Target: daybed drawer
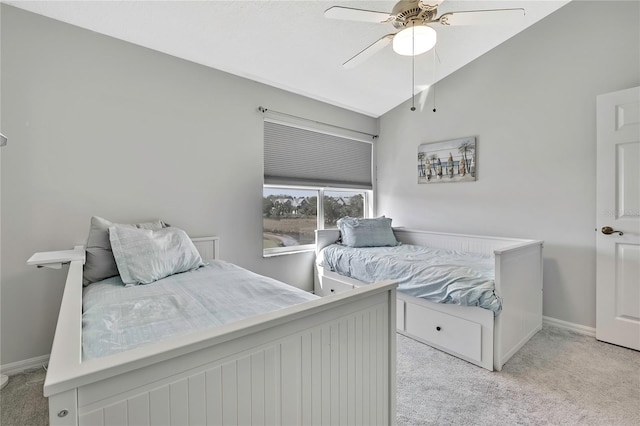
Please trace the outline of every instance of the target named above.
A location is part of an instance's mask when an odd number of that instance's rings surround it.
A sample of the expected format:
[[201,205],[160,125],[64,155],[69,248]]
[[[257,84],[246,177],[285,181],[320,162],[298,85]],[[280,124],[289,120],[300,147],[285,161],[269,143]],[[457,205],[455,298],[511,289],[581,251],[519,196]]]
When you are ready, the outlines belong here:
[[433,344],[480,362],[481,358],[481,325],[477,323],[407,302],[405,306],[406,311],[405,328],[406,332]]
[[348,284],[341,282],[332,280],[326,277],[324,277],[322,282],[320,295],[316,292],[319,296],[326,296],[354,289],[353,285]]

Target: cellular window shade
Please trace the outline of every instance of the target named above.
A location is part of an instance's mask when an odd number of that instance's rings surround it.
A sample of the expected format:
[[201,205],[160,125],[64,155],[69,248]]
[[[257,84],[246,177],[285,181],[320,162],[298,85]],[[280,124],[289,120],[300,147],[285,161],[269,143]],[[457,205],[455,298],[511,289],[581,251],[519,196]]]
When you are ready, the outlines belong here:
[[264,180],[265,184],[295,185],[350,188],[372,189],[372,144],[351,139],[265,121],[264,126]]

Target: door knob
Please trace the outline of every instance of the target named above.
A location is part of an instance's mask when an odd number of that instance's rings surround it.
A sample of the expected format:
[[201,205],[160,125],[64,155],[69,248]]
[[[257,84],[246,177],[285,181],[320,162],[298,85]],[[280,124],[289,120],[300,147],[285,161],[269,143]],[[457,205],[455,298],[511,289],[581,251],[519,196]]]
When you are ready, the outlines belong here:
[[608,235],[612,234],[617,233],[621,236],[623,235],[623,232],[614,230],[612,227],[608,226],[604,226],[601,230],[602,233]]

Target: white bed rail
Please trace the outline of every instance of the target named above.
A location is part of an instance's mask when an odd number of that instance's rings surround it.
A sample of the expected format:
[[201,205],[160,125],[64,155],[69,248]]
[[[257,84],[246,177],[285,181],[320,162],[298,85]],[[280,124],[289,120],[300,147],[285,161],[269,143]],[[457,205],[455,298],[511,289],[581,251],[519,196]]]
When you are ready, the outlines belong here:
[[82,311],[82,290],[83,262],[78,260],[70,262],[53,343],[44,386],[44,396],[49,398],[49,413],[50,425],[77,425],[77,402],[76,391],[68,389],[58,395],[54,395],[58,383],[72,377],[75,372],[75,366],[81,364],[82,350],[82,315],[76,314]]
[[460,234],[452,234],[409,229],[407,228],[394,228],[394,233],[399,241],[406,244],[411,244],[443,249],[457,250],[488,255],[495,254],[506,248],[514,248],[521,245],[529,245],[533,240],[527,240],[510,238]]

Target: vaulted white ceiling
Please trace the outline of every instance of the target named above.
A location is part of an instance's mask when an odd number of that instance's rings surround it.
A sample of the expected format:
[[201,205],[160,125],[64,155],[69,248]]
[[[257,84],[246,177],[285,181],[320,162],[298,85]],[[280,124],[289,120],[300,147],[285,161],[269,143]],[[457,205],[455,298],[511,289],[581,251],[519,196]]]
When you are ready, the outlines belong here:
[[523,7],[526,12],[524,19],[517,26],[483,26],[447,27],[435,24],[438,35],[436,49],[438,62],[432,51],[415,58],[415,80],[412,68],[412,59],[395,54],[390,45],[355,69],[344,69],[341,64],[385,34],[397,32],[391,24],[384,24],[326,19],[323,11],[335,5],[390,12],[396,1],[344,1],[340,0],[292,1],[71,1],[48,0],[44,1],[4,1],[14,6],[126,41],[365,114],[378,117],[411,97],[415,86],[418,92],[458,69],[564,5],[570,0],[526,0],[470,1],[446,0],[438,9],[438,15],[451,11]]

